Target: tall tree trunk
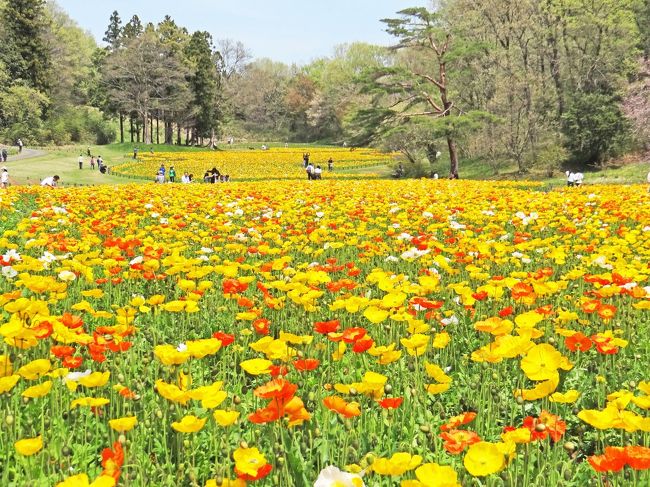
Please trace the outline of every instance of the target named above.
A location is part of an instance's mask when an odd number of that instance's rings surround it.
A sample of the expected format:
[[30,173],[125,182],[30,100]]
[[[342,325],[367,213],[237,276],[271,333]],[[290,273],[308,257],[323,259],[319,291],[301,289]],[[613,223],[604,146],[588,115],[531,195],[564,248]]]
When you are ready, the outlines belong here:
[[176,144],[180,146],[181,144],[181,128],[180,124],[177,124],[177,140]]
[[451,136],[447,136],[447,141],[450,158],[450,178],[454,179],[458,179],[458,172],[459,168],[457,152],[456,145],[454,140]]
[[160,143],[160,133],[159,118],[157,114],[156,119],[156,144],[159,145]]
[[173,125],[172,121],[167,119],[168,120],[164,120],[165,134],[164,140],[165,140],[164,144],[172,145],[173,143]]
[[190,142],[190,127],[186,128],[186,136],[185,145],[188,146],[189,146]]
[[120,143],[124,144],[124,116],[122,112],[119,113],[120,127]]
[[129,119],[130,127],[130,137],[131,143],[134,143],[134,133],[133,118],[131,115]]
[[216,144],[216,136],[214,128],[212,128],[211,131],[210,136],[210,140],[209,145],[212,150],[215,146]]
[[144,110],[142,118],[142,129],[143,135],[142,139],[144,144],[150,144],[151,142],[151,135],[149,131],[149,122],[148,118],[149,118],[147,110]]
[[150,122],[149,129],[149,142],[147,143],[153,143],[153,115],[149,117]]

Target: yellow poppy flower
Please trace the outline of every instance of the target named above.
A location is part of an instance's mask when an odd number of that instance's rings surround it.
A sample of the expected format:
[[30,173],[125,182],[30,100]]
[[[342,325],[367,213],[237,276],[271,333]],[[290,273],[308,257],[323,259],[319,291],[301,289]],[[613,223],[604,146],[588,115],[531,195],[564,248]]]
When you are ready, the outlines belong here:
[[84,397],[71,401],[71,409],[74,409],[79,406],[84,407],[90,407],[94,408],[103,406],[110,403],[109,399],[101,398]]
[[464,458],[463,462],[465,467],[470,474],[475,477],[480,477],[490,475],[498,472],[504,469],[506,464],[504,455],[501,450],[496,444],[482,441],[470,446]]
[[0,394],[10,391],[16,385],[20,378],[21,377],[17,374],[4,377],[0,377]]
[[24,397],[33,398],[37,398],[42,397],[48,394],[52,387],[52,381],[46,381],[41,384],[34,386],[30,387],[24,391],[21,395]]
[[39,435],[38,437],[30,439],[23,439],[18,441],[14,443],[15,450],[20,454],[24,456],[30,456],[40,451],[43,447],[42,437]]
[[422,461],[422,457],[418,455],[412,455],[408,453],[401,452],[393,454],[391,458],[378,458],[373,462],[372,467],[373,472],[382,475],[397,476],[414,469],[420,465]]
[[557,392],[551,395],[549,399],[551,402],[562,403],[574,403],[580,396],[580,392],[572,389],[565,393],[561,393]]
[[225,427],[229,426],[235,423],[239,417],[240,413],[236,411],[215,410],[213,413],[213,417],[220,426]]
[[37,359],[19,368],[17,372],[20,376],[27,380],[35,380],[49,372],[51,368],[51,362],[46,359]]
[[266,374],[270,373],[270,367],[274,364],[269,360],[261,359],[252,359],[244,361],[240,363],[240,367],[250,375],[259,375]]
[[195,433],[201,430],[204,426],[207,420],[198,418],[192,415],[188,415],[183,417],[180,422],[175,422],[171,425],[173,429],[179,432],[184,433]]
[[109,426],[114,430],[121,433],[127,432],[131,430],[136,426],[138,422],[136,416],[127,416],[129,417],[124,417],[113,419],[109,421]]
[[562,354],[549,344],[539,344],[531,348],[521,362],[521,368],[529,379],[537,381],[542,381],[551,379],[559,368],[562,362]]

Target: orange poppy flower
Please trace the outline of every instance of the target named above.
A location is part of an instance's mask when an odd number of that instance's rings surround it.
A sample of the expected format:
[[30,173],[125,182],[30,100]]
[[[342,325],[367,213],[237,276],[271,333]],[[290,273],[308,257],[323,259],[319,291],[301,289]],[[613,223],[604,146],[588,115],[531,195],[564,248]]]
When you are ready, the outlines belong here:
[[74,357],[70,355],[71,356],[65,356],[62,361],[62,365],[66,368],[71,369],[75,369],[80,367],[81,366],[83,362],[83,358],[78,356]]
[[273,422],[279,420],[282,415],[280,409],[277,407],[275,407],[272,401],[267,407],[257,410],[253,413],[248,416],[249,421],[256,424],[261,424]]
[[534,292],[533,287],[528,284],[521,282],[515,284],[511,290],[511,294],[513,299],[518,300],[524,298],[528,296]]
[[300,359],[293,362],[295,368],[300,371],[310,371],[316,369],[320,363],[320,361],[316,359]]
[[403,400],[403,398],[399,397],[397,398],[386,398],[380,401],[379,400],[379,404],[382,408],[387,409],[396,409],[402,404]]
[[361,414],[358,404],[353,402],[349,403],[340,397],[336,396],[329,396],[324,399],[323,402],[326,407],[331,410],[338,413],[347,418],[358,416]]
[[650,448],[641,446],[626,446],[627,464],[632,468],[636,470],[643,470],[650,469]]
[[113,445],[113,449],[105,448],[102,452],[102,459],[101,464],[104,469],[102,475],[112,476],[117,482],[119,479],[121,472],[121,468],[124,462],[124,452],[120,442],[116,441]]
[[627,461],[627,456],[624,448],[618,447],[605,447],[605,454],[591,456],[586,459],[597,472],[617,472],[623,469]]
[[367,336],[366,336],[356,341],[355,340],[352,350],[356,353],[362,353],[370,349],[375,344],[374,340]]
[[456,455],[461,453],[470,445],[480,442],[481,438],[474,432],[463,430],[451,430],[446,432],[441,433],[440,436],[444,441],[443,446],[447,452]]
[[229,345],[234,342],[235,338],[235,336],[233,335],[218,331],[212,334],[213,337],[221,341],[222,347],[225,347]]
[[263,318],[260,318],[255,320],[252,324],[253,327],[258,334],[263,335],[268,335],[269,333],[270,320]]
[[603,304],[599,304],[597,309],[597,313],[603,320],[607,321],[611,319],[615,316],[617,310],[616,306],[612,305]]
[[332,321],[314,322],[314,329],[317,333],[324,334],[335,332],[339,329],[340,325],[339,320],[330,320]]
[[58,358],[64,358],[73,355],[75,352],[75,348],[70,346],[56,345],[50,348],[50,353],[51,353]]
[[348,343],[352,343],[362,338],[366,335],[367,331],[363,328],[359,327],[349,328],[344,330],[342,334],[342,338],[344,342]]
[[590,314],[596,312],[601,304],[600,301],[596,300],[589,300],[582,304],[582,309],[585,313],[589,313]]
[[565,339],[565,344],[570,351],[574,352],[578,351],[583,352],[588,351],[592,346],[592,341],[582,333],[578,332],[573,335]]
[[297,390],[298,386],[290,382],[283,378],[276,378],[259,387],[254,390],[254,395],[263,399],[274,399],[283,401],[293,396]]
[[83,324],[83,319],[79,316],[66,312],[62,316],[60,320],[62,324],[63,324],[70,329],[75,329],[81,327]]
[[470,423],[472,421],[477,417],[477,413],[473,412],[466,412],[459,415],[450,418],[448,422],[440,427],[441,431],[449,431],[457,428],[458,426]]

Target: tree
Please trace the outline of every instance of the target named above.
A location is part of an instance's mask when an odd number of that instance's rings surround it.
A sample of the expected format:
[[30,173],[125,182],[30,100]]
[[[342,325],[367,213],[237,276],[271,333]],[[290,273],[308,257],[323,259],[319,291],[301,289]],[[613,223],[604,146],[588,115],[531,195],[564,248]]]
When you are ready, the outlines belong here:
[[[452,38],[451,32],[444,24],[439,14],[423,8],[409,8],[398,12],[401,18],[381,20],[387,25],[387,31],[398,39],[399,43],[393,48],[397,51],[413,51],[417,56],[405,58],[406,62],[401,66],[383,69],[374,73],[374,91],[382,94],[389,95],[392,102],[388,111],[383,112],[389,120],[419,117],[451,117],[454,113],[454,105],[449,96],[450,90],[448,82],[448,67]],[[450,161],[450,178],[458,178],[458,157],[456,144],[451,131],[446,137]]]
[[610,95],[595,93],[584,93],[574,97],[566,112],[563,116],[564,131],[567,136],[567,146],[577,160],[601,164],[609,157],[621,154],[630,146],[630,124],[621,110],[620,100]]
[[109,94],[122,111],[127,112],[135,111],[142,122],[144,143],[151,143],[151,135],[148,122],[152,110],[160,110],[177,104],[179,100],[186,96],[187,91],[185,78],[187,70],[168,48],[164,46],[155,33],[147,32],[126,42],[123,48],[107,57],[103,72],[103,78]]
[[137,15],[133,15],[129,22],[123,27],[122,32],[122,36],[125,41],[131,40],[136,38],[140,36],[144,31],[144,29],[141,21]]
[[108,26],[103,39],[102,40],[108,44],[108,48],[111,52],[119,48],[121,43],[123,31],[122,22],[120,17],[118,11],[113,11],[110,17]]
[[45,91],[49,88],[51,80],[51,63],[50,53],[44,39],[44,34],[47,28],[44,0],[12,0],[4,6],[2,29],[4,40],[3,50],[6,54],[4,61],[9,71],[11,78],[15,81],[21,80],[37,90]]
[[209,145],[214,148],[216,134],[220,119],[220,79],[217,67],[217,56],[213,49],[212,38],[208,32],[195,32],[188,43],[185,54],[192,66],[189,80],[193,96],[193,103],[196,108],[195,124],[194,129],[197,137],[210,137]]

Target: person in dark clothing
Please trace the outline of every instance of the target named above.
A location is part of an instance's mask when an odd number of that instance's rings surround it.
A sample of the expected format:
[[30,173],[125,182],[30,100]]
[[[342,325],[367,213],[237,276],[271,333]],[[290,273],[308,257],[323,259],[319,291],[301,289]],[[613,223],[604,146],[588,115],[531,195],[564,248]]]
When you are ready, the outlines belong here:
[[219,181],[220,175],[220,171],[215,167],[214,166],[210,172],[212,176],[212,183],[216,183]]

